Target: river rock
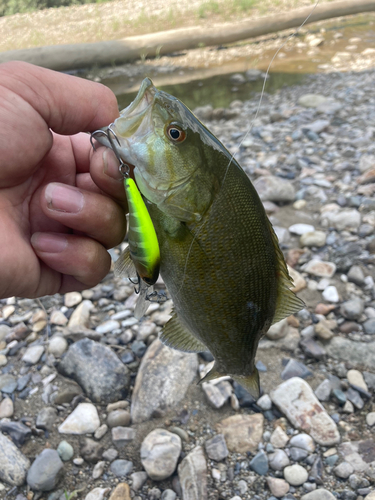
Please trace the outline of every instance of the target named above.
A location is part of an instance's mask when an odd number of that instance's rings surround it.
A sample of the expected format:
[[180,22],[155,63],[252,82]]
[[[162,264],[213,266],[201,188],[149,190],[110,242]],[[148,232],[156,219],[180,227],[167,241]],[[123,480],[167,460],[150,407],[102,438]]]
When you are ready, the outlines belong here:
[[278,498],[280,498],[287,494],[290,488],[289,484],[284,480],[279,478],[269,477],[266,478],[267,484],[270,490],[271,494]]
[[264,419],[263,415],[259,413],[260,414],[248,415],[233,415],[223,420],[216,425],[219,433],[223,434],[229,451],[239,453],[254,452],[257,448],[262,438],[263,432]]
[[285,432],[280,426],[276,426],[276,427],[272,434],[271,433],[270,442],[274,448],[284,448],[289,440],[288,436]]
[[326,233],[325,233],[321,231],[312,231],[310,232],[304,233],[300,238],[300,243],[302,247],[321,247],[325,245],[326,241]]
[[271,340],[276,340],[282,338],[286,336],[289,330],[288,318],[284,318],[284,319],[278,322],[273,324],[266,333],[267,338]]
[[63,353],[67,350],[68,346],[67,340],[63,337],[59,336],[55,336],[49,341],[48,351],[56,357],[61,357]]
[[44,352],[44,347],[40,345],[34,345],[36,346],[31,346],[27,349],[22,358],[22,359],[25,363],[33,365],[39,362],[40,359]]
[[285,202],[291,202],[295,200],[295,190],[291,182],[281,178],[270,175],[268,176],[260,176],[255,180],[254,185],[262,201]]
[[280,471],[290,464],[290,461],[288,456],[285,451],[281,449],[277,449],[275,452],[270,454],[269,457],[269,463],[270,467],[274,470]]
[[44,407],[38,414],[36,420],[36,427],[42,429],[51,431],[52,429],[57,416],[57,411],[55,408],[49,407]]
[[58,446],[57,451],[62,461],[68,461],[72,458],[74,454],[74,450],[70,443],[68,443],[68,442],[64,440],[60,442]]
[[91,400],[96,403],[108,403],[122,399],[126,395],[130,380],[128,369],[124,365],[110,348],[102,344],[86,338],[75,343],[70,346],[65,356],[58,366],[59,371],[64,375],[72,378],[77,381]]
[[326,347],[327,353],[330,356],[341,361],[348,361],[353,367],[364,368],[371,371],[375,371],[375,342],[366,343],[362,342],[357,342],[341,337],[334,337]]
[[340,454],[344,460],[352,466],[355,472],[362,472],[367,471],[375,460],[375,441],[370,439],[366,439],[368,440],[346,442],[341,444],[338,449]]
[[220,461],[225,459],[228,455],[228,449],[225,440],[224,436],[222,434],[218,434],[205,442],[205,446],[206,452],[209,458],[216,461]]
[[70,327],[80,326],[88,328],[89,326],[90,312],[94,307],[93,303],[89,300],[83,300],[77,307],[74,311],[70,318],[68,325]]
[[152,414],[159,409],[166,409],[174,407],[184,398],[187,390],[196,375],[198,366],[197,354],[189,354],[165,347],[157,338],[150,346],[143,358],[136,379],[132,398],[131,411],[131,415],[133,423],[137,423],[145,421],[151,418]]
[[133,462],[132,462],[128,460],[119,459],[113,461],[110,466],[110,469],[112,472],[116,477],[124,477],[129,475],[133,469]]
[[123,409],[117,409],[111,412],[110,412],[107,418],[107,423],[110,428],[118,426],[128,426],[130,423],[131,418],[129,412]]
[[94,433],[99,426],[100,426],[100,422],[97,410],[95,406],[89,403],[80,403],[73,411],[64,421],[58,428],[59,433],[66,434],[83,434]]
[[328,101],[329,103],[329,98],[326,97],[320,94],[306,94],[302,96],[298,99],[298,103],[302,106],[308,108],[316,108],[320,106],[325,105]]
[[178,474],[181,486],[183,500],[207,500],[207,466],[203,450],[201,446],[197,446],[184,458],[178,468]]
[[86,495],[84,500],[104,500],[110,490],[110,488],[101,488],[97,487],[92,490]]
[[346,229],[358,228],[361,223],[361,214],[355,209],[350,210],[343,210],[338,212],[332,211],[323,212],[321,218],[321,223],[323,227],[333,227],[339,231],[342,231]]
[[135,434],[135,429],[129,427],[115,426],[117,427],[113,427],[111,431],[112,441],[115,446],[119,448],[122,448],[134,440],[136,433]]
[[13,400],[7,397],[1,401],[0,406],[0,419],[4,418],[8,418],[13,416],[14,409]]
[[32,490],[43,491],[50,491],[54,489],[58,483],[63,473],[63,464],[56,450],[50,449],[44,449],[36,458],[29,470],[27,476],[27,481],[28,485]]
[[334,263],[330,262],[313,259],[303,266],[304,271],[315,276],[326,278],[331,278],[335,274],[336,270],[336,266]]
[[303,467],[297,464],[293,464],[295,465],[288,466],[283,470],[284,477],[289,484],[293,486],[299,486],[306,482],[308,478],[308,474],[307,470]]
[[[109,500],[131,500],[130,488],[128,484],[126,483],[121,483],[116,486],[116,487],[109,498]],[[134,483],[132,486],[133,490],[134,488]]]
[[182,449],[181,440],[179,436],[163,429],[156,429],[149,433],[141,444],[141,458],[142,464],[150,478],[154,480],[160,481],[169,477],[172,475],[176,468],[178,459]]
[[364,302],[359,297],[355,297],[355,298],[349,300],[343,303],[341,307],[341,312],[344,317],[350,320],[355,320],[359,319],[362,314],[364,310]]
[[0,480],[4,481],[12,486],[22,486],[25,482],[27,470],[29,469],[30,465],[29,461],[10,439],[0,432]]
[[270,396],[273,402],[279,409],[291,422],[295,427],[309,433],[316,442],[324,446],[328,446],[340,442],[340,436],[336,425],[314,394],[309,384],[300,378],[294,377],[281,384],[273,391],[271,391]]
[[301,500],[336,500],[336,497],[326,489],[317,489],[313,491],[306,494],[301,497]]
[[366,383],[361,372],[357,370],[352,369],[347,372],[347,378],[349,383],[356,388],[362,389],[363,391],[368,392],[368,388]]

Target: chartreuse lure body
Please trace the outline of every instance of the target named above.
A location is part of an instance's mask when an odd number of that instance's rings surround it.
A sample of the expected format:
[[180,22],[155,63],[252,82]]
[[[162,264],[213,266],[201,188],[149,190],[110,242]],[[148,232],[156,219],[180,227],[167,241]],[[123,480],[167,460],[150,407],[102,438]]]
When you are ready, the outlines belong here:
[[128,239],[130,256],[140,278],[149,286],[153,285],[157,280],[159,275],[160,259],[160,253],[159,246],[154,226],[146,206],[140,193],[133,179],[127,176],[124,180],[124,184],[129,210],[129,220]]

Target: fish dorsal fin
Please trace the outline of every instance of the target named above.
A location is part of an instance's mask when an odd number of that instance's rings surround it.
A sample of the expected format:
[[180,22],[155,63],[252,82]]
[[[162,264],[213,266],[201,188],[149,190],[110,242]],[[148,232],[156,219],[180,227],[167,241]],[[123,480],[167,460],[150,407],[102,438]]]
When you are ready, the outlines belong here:
[[206,346],[194,337],[180,321],[175,312],[171,319],[167,322],[162,331],[159,338],[167,346],[185,352],[202,352],[207,350]]
[[253,372],[248,376],[231,376],[237,382],[253,396],[255,400],[259,399],[260,393],[260,381],[258,369],[255,366]]
[[137,272],[134,264],[130,254],[130,250],[129,246],[127,246],[116,261],[114,265],[114,274],[116,278],[137,278]]
[[276,234],[270,222],[268,221],[276,254],[277,262],[278,285],[276,305],[275,315],[274,313],[273,323],[278,322],[287,317],[297,312],[305,307],[305,303],[290,290],[294,285],[293,281],[288,271],[283,254],[280,248]]

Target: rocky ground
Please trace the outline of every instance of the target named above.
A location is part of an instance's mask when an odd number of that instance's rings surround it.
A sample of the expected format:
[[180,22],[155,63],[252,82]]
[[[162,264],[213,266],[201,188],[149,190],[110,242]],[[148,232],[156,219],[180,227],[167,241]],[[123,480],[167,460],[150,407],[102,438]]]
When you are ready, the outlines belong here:
[[156,338],[171,310],[171,302],[152,304],[145,318],[138,322],[133,316],[135,297],[131,283],[114,280],[112,273],[94,289],[36,300],[11,298],[1,301],[0,332],[0,497],[34,500],[86,499],[185,500],[219,499],[238,500],[359,500],[375,498],[375,401],[375,235],[375,70],[361,72],[321,74],[310,78],[304,85],[285,89],[272,96],[266,94],[250,134],[244,135],[258,105],[259,96],[248,102],[233,101],[228,109],[199,108],[196,113],[233,152],[239,148],[238,159],[255,184],[278,235],[299,295],[307,305],[301,312],[273,326],[259,347],[257,358],[264,393],[257,402],[239,386],[225,378],[197,386],[198,372],[205,373],[211,354],[189,355],[165,348]]

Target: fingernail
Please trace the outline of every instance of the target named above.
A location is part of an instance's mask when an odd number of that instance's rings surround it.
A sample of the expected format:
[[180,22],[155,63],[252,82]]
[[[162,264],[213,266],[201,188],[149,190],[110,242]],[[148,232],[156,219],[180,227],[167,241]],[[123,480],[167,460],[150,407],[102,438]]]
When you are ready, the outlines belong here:
[[71,213],[77,213],[81,211],[83,207],[84,203],[84,198],[82,193],[77,189],[69,186],[56,183],[50,183],[47,187],[45,193],[45,197],[49,208],[53,210]]
[[42,233],[34,233],[31,237],[31,243],[35,250],[40,252],[53,253],[59,253],[66,249],[68,243],[67,239],[64,235],[47,233]]
[[104,173],[110,177],[116,180],[122,180],[123,176],[119,169],[119,163],[115,155],[109,148],[105,148],[103,152]]

